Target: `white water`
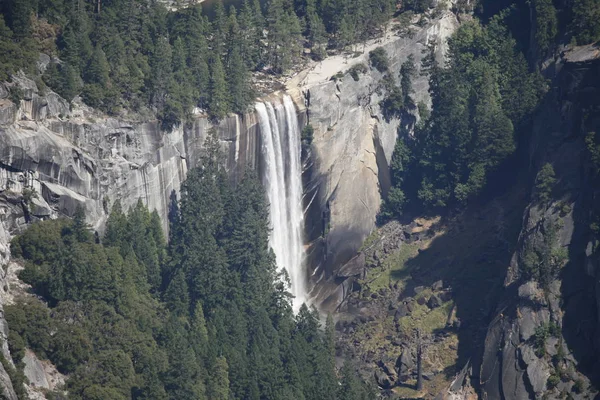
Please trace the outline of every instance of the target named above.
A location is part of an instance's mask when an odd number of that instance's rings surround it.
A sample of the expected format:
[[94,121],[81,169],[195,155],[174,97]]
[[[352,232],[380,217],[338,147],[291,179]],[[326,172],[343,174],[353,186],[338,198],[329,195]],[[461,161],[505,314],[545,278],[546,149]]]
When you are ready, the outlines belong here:
[[270,218],[271,226],[270,245],[275,254],[278,267],[286,269],[291,280],[291,292],[295,296],[293,305],[296,312],[306,300],[306,275],[304,265],[304,250],[303,245],[304,217],[302,204],[301,153],[301,142],[300,131],[295,108],[293,102],[287,94],[283,99],[283,104],[259,103],[255,105],[258,117],[261,134],[261,151],[264,164],[263,178],[270,207]]

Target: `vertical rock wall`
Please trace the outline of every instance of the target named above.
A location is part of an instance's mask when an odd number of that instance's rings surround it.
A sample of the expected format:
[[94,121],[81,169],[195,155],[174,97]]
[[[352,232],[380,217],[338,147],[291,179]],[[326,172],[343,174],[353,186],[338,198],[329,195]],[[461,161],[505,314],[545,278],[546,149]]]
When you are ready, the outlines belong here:
[[[309,216],[307,226],[310,242],[310,263],[314,268],[313,283],[319,282],[312,294],[316,302],[326,308],[335,308],[345,296],[343,279],[336,279],[336,270],[353,257],[374,227],[382,196],[390,187],[389,166],[401,121],[396,118],[385,120],[379,105],[385,94],[382,85],[383,74],[369,67],[369,51],[382,46],[389,56],[389,70],[392,77],[398,81],[401,66],[411,55],[418,70],[413,82],[415,102],[430,103],[428,88],[428,77],[420,74],[421,60],[427,54],[428,46],[434,45],[437,59],[443,62],[447,47],[447,39],[459,25],[454,13],[448,12],[439,18],[431,21],[423,28],[416,28],[413,35],[398,35],[391,24],[384,37],[356,47],[357,54],[332,57],[314,65],[288,83],[289,91],[298,91],[297,98],[308,108],[308,123],[314,127],[314,137],[310,149],[311,159],[306,173],[305,196]],[[367,73],[359,73],[357,81],[347,71],[360,63],[367,68]]]
[[[0,104],[0,114],[6,123],[0,124],[0,193],[18,195],[26,188],[33,188],[38,193],[37,206],[30,216],[40,218],[72,214],[78,204],[85,205],[90,223],[97,229],[101,229],[111,205],[118,198],[126,209],[140,198],[152,209],[156,209],[163,218],[165,225],[170,195],[173,190],[177,192],[189,169],[197,165],[203,143],[212,125],[206,118],[198,117],[189,125],[176,128],[169,132],[162,131],[155,121],[132,121],[107,117],[97,113],[80,104],[71,111],[64,101],[53,93],[40,97],[35,87],[30,92],[29,100],[22,100],[18,109],[5,99]],[[226,160],[226,166],[235,180],[247,166],[254,167],[258,165],[256,119],[251,113],[244,116],[230,116],[216,126]],[[17,226],[7,227],[10,231],[24,224],[26,215],[16,218]],[[22,86],[35,86],[33,82],[21,76]]]

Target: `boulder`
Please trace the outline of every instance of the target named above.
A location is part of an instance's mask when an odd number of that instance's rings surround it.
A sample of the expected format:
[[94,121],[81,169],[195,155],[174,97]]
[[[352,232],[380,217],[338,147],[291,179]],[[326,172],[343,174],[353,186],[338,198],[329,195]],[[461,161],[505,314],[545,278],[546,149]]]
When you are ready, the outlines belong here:
[[441,300],[437,295],[433,294],[433,296],[432,294],[427,302],[427,306],[431,309],[437,308],[441,306],[443,304]]
[[5,85],[2,83],[0,83],[0,99],[4,99],[8,98],[10,93],[9,92]]
[[365,253],[361,252],[345,264],[336,272],[336,276],[341,278],[356,277],[362,278],[364,275],[366,266],[366,262]]
[[452,292],[448,290],[444,290],[446,291],[439,292],[437,295],[442,302],[447,302],[452,300]]
[[51,61],[51,57],[46,54],[40,53],[39,57],[36,64],[37,64],[37,68],[40,74],[43,74],[47,68]]
[[520,316],[519,323],[519,328],[521,339],[525,341],[529,340],[535,333],[535,329],[539,326],[549,323],[550,319],[550,315],[549,311],[545,308],[536,311],[529,307],[525,306],[519,309]]
[[398,358],[396,362],[396,369],[398,373],[398,378],[401,383],[411,378],[412,372],[415,366],[414,358],[409,348],[408,347],[404,347],[401,354]]
[[409,310],[407,305],[405,304],[401,304],[396,311],[394,315],[394,320],[397,321],[401,318],[406,316],[409,315],[410,315],[410,310]]
[[416,295],[417,295],[425,290],[425,287],[423,286],[417,286],[413,289],[415,294]]
[[2,364],[0,364],[0,397],[7,400],[19,400],[14,390],[10,377]]
[[50,217],[52,214],[52,209],[44,199],[39,197],[35,197],[31,199],[30,210],[31,215],[40,218]]
[[427,299],[424,297],[421,297],[417,298],[417,304],[422,305],[423,305],[427,303]]
[[546,382],[550,375],[549,369],[544,359],[540,359],[535,353],[535,351],[530,345],[522,345],[519,350],[520,359],[527,367],[526,372],[534,392],[538,395],[542,393],[546,387]]
[[525,300],[534,301],[537,296],[539,292],[539,289],[536,282],[534,281],[530,281],[518,287],[518,294],[520,298]]
[[384,372],[385,372],[393,383],[397,380],[397,373],[395,370],[394,366],[388,362],[381,360],[379,364]]
[[0,99],[0,126],[13,124],[15,122],[17,117],[18,107],[10,101],[5,99]]
[[388,389],[392,387],[392,382],[388,375],[384,372],[380,370],[376,370],[375,373],[375,378],[377,385],[384,389]]
[[431,288],[433,291],[437,291],[442,290],[444,286],[443,285],[443,281],[441,280],[439,280],[432,284]]
[[546,339],[545,344],[545,349],[546,353],[550,356],[555,356],[558,352],[558,347],[560,344],[559,339],[551,336]]
[[430,381],[435,377],[435,373],[431,372],[426,372],[422,373],[422,376],[425,380]]

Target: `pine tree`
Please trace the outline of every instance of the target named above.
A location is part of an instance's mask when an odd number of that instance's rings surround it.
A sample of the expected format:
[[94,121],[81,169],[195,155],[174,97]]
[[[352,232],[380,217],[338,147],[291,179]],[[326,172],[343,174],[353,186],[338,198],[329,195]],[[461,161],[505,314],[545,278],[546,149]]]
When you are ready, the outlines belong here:
[[213,45],[212,50],[214,57],[222,57],[225,50],[225,46],[227,33],[227,17],[224,6],[222,0],[217,0],[214,4],[213,13],[214,11],[214,16],[212,24],[212,31],[214,36],[212,41]]
[[106,56],[104,52],[100,46],[96,46],[95,50],[85,71],[84,77],[87,83],[97,84],[103,87],[106,87],[109,81],[109,70],[110,68]]
[[552,45],[553,47],[554,40],[558,32],[558,21],[555,8],[551,0],[534,0],[533,5],[535,12],[535,38],[537,43],[538,49],[542,54],[546,54],[549,50]]
[[15,35],[18,40],[22,40],[28,37],[31,33],[31,16],[34,11],[35,6],[33,0],[7,0],[7,7],[9,18],[8,20]]
[[187,284],[183,270],[178,270],[168,285],[164,295],[164,300],[172,314],[179,317],[187,315],[189,310],[189,293]]
[[411,53],[406,61],[402,64],[400,72],[400,84],[402,92],[404,99],[404,108],[408,110],[413,110],[416,106],[412,98],[412,94],[414,93],[412,82],[416,74],[416,66],[414,62],[414,57]]
[[167,95],[168,89],[171,84],[172,76],[172,49],[166,37],[159,37],[156,46],[152,55],[151,66],[151,75],[150,80],[152,91],[152,103],[160,110],[164,107]]
[[327,40],[325,27],[321,19],[316,12],[311,12],[307,15],[308,37],[311,44],[313,52],[317,60],[323,59],[326,55],[325,49]]
[[250,0],[244,0],[240,12],[238,20],[239,21],[240,37],[241,44],[240,45],[241,54],[245,64],[248,69],[255,69],[258,65],[260,58],[260,41],[262,34],[262,26],[257,26],[256,22],[255,11],[252,7]]
[[73,216],[73,220],[72,231],[74,238],[79,242],[92,242],[92,235],[90,231],[90,228],[86,221],[85,206],[78,205]]
[[190,343],[195,353],[199,360],[203,360],[208,359],[209,335],[203,311],[203,306],[199,303],[195,303],[191,320]]
[[585,45],[600,40],[600,0],[575,0],[573,6],[571,28],[579,45]]
[[536,176],[536,182],[535,180],[536,190],[536,196],[538,200],[541,204],[546,205],[552,199],[551,195],[556,181],[555,176],[555,172],[553,166],[549,163],[545,163]]
[[[13,32],[6,24],[3,16],[0,14],[0,80],[7,80],[10,74],[15,72],[19,65],[19,60],[22,56],[19,46],[13,41]],[[49,67],[53,65],[56,71],[56,65],[51,63]]]
[[212,60],[211,67],[210,94],[209,111],[211,116],[215,119],[219,120],[224,118],[229,110],[227,88],[227,84],[221,60],[219,56],[215,55]]
[[212,367],[211,374],[211,379],[209,385],[209,398],[212,400],[229,400],[229,380],[228,371],[229,369],[227,361],[224,357],[217,357]]
[[206,399],[204,385],[201,379],[199,366],[196,360],[194,352],[188,341],[183,321],[173,317],[166,325],[166,335],[165,346],[169,359],[169,369],[164,379],[165,383],[165,388],[169,394],[169,398],[173,400],[184,399]]
[[128,217],[128,223],[129,241],[136,256],[140,264],[146,266],[146,276],[152,292],[157,294],[162,282],[159,252],[162,253],[163,250],[158,248],[153,236],[149,229],[151,218],[147,208],[139,198],[137,203],[130,211]]
[[215,130],[211,130],[205,143],[204,150],[200,161],[203,168],[190,171],[186,180],[182,186],[181,199],[181,216],[180,243],[172,244],[182,256],[181,265],[185,272],[193,303],[201,300],[206,310],[210,310],[225,301],[228,279],[227,262],[223,247],[219,247],[217,236],[223,222],[224,210],[220,187],[225,184],[226,180],[222,166],[219,145]]
[[250,85],[250,77],[238,46],[234,46],[230,52],[228,70],[227,74],[229,90],[229,103],[233,112],[240,114],[244,114],[246,111],[253,98],[253,94]]
[[[103,244],[108,247],[109,246],[117,247],[120,249],[125,248],[124,244],[127,240],[127,218],[123,212],[120,200],[118,198],[114,203],[106,223],[106,227],[103,240]],[[125,257],[125,251],[120,253]]]

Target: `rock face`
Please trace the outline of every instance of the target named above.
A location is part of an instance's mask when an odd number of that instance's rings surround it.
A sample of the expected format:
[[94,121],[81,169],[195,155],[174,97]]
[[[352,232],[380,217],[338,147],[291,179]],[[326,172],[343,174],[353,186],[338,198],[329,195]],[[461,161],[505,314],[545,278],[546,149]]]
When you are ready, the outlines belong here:
[[[312,245],[312,263],[318,270],[314,277],[315,281],[333,278],[337,269],[353,257],[375,225],[375,219],[381,204],[381,197],[390,187],[389,167],[400,123],[399,119],[385,120],[379,105],[385,94],[381,89],[382,74],[373,68],[353,79],[347,72],[352,66],[360,64],[369,65],[368,52],[380,46],[388,53],[391,76],[397,79],[402,64],[412,55],[418,70],[428,45],[435,45],[437,58],[444,59],[447,39],[459,25],[454,14],[449,12],[409,37],[401,37],[389,32],[385,38],[367,43],[361,55],[355,58],[333,57],[315,65],[287,85],[291,88],[299,88],[303,93],[308,111],[308,122],[314,127],[314,137],[311,148],[312,167],[307,175],[306,197],[311,200],[309,212],[310,220],[308,235]],[[313,293],[324,308],[333,308],[343,300],[342,285],[331,284],[329,289]],[[429,103],[428,90],[428,77],[417,74],[413,83],[415,89],[414,101]],[[330,80],[340,72],[344,75],[340,80]]]
[[19,400],[16,394],[13,386],[9,376],[7,372],[2,364],[0,364],[0,383],[1,397],[10,400]]
[[27,351],[23,359],[24,367],[24,373],[27,378],[32,386],[47,389],[51,389],[47,375],[43,365],[33,352]]
[[[600,59],[592,52],[578,48],[557,61],[553,86],[534,121],[529,154],[532,178],[546,162],[552,165],[557,176],[550,204],[541,204],[534,199],[526,209],[516,252],[512,258],[505,280],[505,295],[488,330],[479,370],[474,372],[480,383],[482,398],[490,399],[558,398],[565,395],[578,396],[570,391],[576,381],[590,399],[596,394],[589,386],[589,381],[597,385],[600,380],[600,317],[598,313],[600,301],[600,265],[597,250],[598,236],[590,227],[590,215],[597,215],[597,166],[592,165],[586,146],[586,135],[600,126],[597,116],[580,124],[588,110],[598,110],[600,87]],[[557,271],[549,282],[539,283],[529,277],[526,266],[532,250],[547,244],[552,250],[552,262]]]
[[[25,188],[33,188],[39,195],[38,213],[38,217],[53,215],[71,215],[77,205],[85,205],[89,220],[95,228],[100,228],[105,220],[109,206],[118,198],[126,209],[140,198],[152,209],[156,209],[163,218],[166,227],[166,217],[171,191],[178,191],[188,169],[197,164],[203,142],[211,126],[205,118],[198,118],[188,127],[166,132],[160,130],[157,122],[126,121],[99,115],[82,105],[76,106],[73,111],[54,93],[39,97],[34,83],[21,76],[19,80],[24,87],[33,87],[31,100],[22,100],[20,108],[5,106],[6,116],[1,120],[14,122],[0,125],[0,191],[22,193]],[[256,122],[252,113],[243,117],[233,116],[224,120],[217,128],[224,152],[227,156],[227,166],[234,176],[246,165],[256,166],[258,162]]]

